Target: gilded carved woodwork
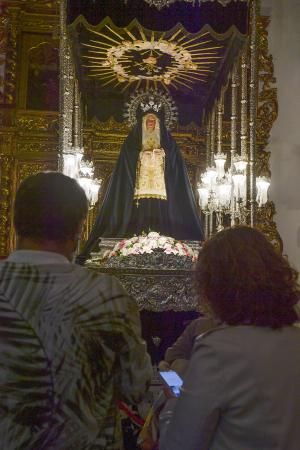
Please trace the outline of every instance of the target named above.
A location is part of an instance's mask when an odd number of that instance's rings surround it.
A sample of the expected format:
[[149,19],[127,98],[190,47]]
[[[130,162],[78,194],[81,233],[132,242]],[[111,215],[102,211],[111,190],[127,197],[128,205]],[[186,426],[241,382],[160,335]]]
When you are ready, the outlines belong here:
[[55,141],[52,145],[47,142],[48,141],[32,140],[31,138],[26,142],[27,141],[18,142],[17,145],[17,156],[20,156],[20,154],[25,155],[28,157],[33,158],[37,158],[39,157],[39,153],[50,153],[54,152],[56,157],[58,150],[57,144],[55,147]]
[[273,219],[276,212],[274,202],[268,202],[261,208],[257,208],[257,218],[256,216],[257,221],[256,225],[258,229],[264,233],[269,239],[276,249],[282,254],[283,248],[283,243],[280,235],[277,229],[276,224]]
[[31,175],[33,175],[39,172],[43,171],[56,170],[57,166],[56,165],[53,161],[45,161],[41,162],[31,161],[19,161],[17,165],[17,171],[16,169],[18,184],[19,184],[26,178]]
[[57,10],[53,15],[47,14],[46,18],[42,15],[25,11],[21,11],[21,18],[22,30],[25,32],[30,32],[34,30],[39,33],[44,34],[52,34],[54,39],[58,39],[58,23]]
[[40,112],[36,113],[32,112],[27,114],[22,113],[17,115],[16,120],[16,126],[19,132],[52,132],[57,133],[58,129],[58,113],[48,113],[42,114],[42,116]]
[[20,4],[22,5],[24,9],[29,11],[43,13],[45,14],[54,13],[58,14],[58,10],[60,2],[60,0],[20,0]]
[[[46,46],[57,48],[58,39],[59,11],[62,2],[41,0],[7,0],[7,19],[0,17],[0,68],[2,52],[5,46],[5,62],[4,99],[8,108],[2,110],[0,100],[0,156],[1,160],[0,177],[0,193],[1,197],[0,214],[0,257],[10,252],[13,241],[13,234],[11,226],[11,206],[16,186],[25,177],[40,170],[52,170],[57,168],[58,147],[58,131],[59,121],[58,112],[27,110],[26,105],[28,66],[27,57],[41,42]],[[258,79],[259,83],[256,134],[256,153],[255,169],[256,175],[270,176],[269,159],[271,154],[265,150],[268,141],[271,128],[277,116],[278,110],[272,57],[269,53],[267,28],[269,24],[269,18],[259,17],[257,25],[258,67]],[[119,123],[112,118],[105,122],[100,122],[95,119],[85,124],[83,137],[86,156],[95,162],[95,176],[102,180],[99,202],[100,205],[120,150],[120,147],[130,129],[126,123]],[[179,145],[186,161],[192,184],[196,185],[198,174],[205,165],[206,130],[192,123],[187,126],[176,126],[172,133]],[[257,226],[268,235],[279,249],[283,246],[273,218],[275,211],[274,205],[269,202],[266,206],[257,210]],[[67,78],[71,75],[71,83],[67,91],[64,113],[68,115],[71,128],[70,110],[74,107],[74,87],[71,57],[69,51],[65,49],[66,66],[62,76]],[[229,150],[231,145],[231,132],[232,120],[225,115],[222,125],[222,145]],[[210,142],[211,151],[215,150],[217,138],[212,122],[216,121],[216,112],[211,115]],[[240,106],[237,104],[235,121],[237,148],[240,143]],[[28,36],[25,43],[26,53],[17,54],[17,48],[24,48],[23,34]],[[239,80],[235,80],[234,93],[240,94]],[[67,130],[65,143],[71,143],[70,130]],[[92,224],[97,206],[88,216]]]
[[0,5],[0,104],[4,103],[4,94],[5,72],[6,60],[7,46],[7,37],[8,19],[5,13],[5,11]]
[[0,158],[0,258],[5,256],[9,253],[10,249],[10,245],[11,233],[7,233],[11,228],[11,210],[13,189],[12,182],[13,178],[12,176],[13,164],[13,160],[11,156],[1,155]]
[[270,159],[271,153],[268,151],[260,151],[258,152],[257,152],[255,164],[256,169],[256,173],[260,176],[271,177],[270,164]]
[[277,90],[275,86],[276,80],[274,73],[273,56],[269,53],[268,42],[268,28],[270,21],[270,17],[259,17],[258,22],[258,79],[260,88],[258,95],[257,124],[257,130],[258,146],[263,148],[267,145],[272,127],[278,115],[278,111]]
[[16,88],[17,66],[17,42],[19,30],[19,8],[9,7],[7,9],[8,20],[7,37],[6,59],[5,76],[4,91],[5,103],[11,105],[15,103],[16,97]]
[[[278,111],[277,90],[275,86],[276,80],[274,73],[273,59],[269,52],[268,41],[268,27],[271,19],[267,17],[258,17],[257,27],[258,33],[258,80],[259,84],[257,112],[256,129],[256,146],[255,169],[256,176],[271,176],[269,161],[270,157],[270,152],[265,150],[268,143],[271,129],[278,115]],[[273,244],[281,251],[283,246],[281,238],[277,230],[275,222],[273,218],[276,212],[275,207],[273,202],[268,202],[266,205],[256,210],[256,226],[267,235]]]
[[[58,111],[36,110],[29,110],[27,102],[28,92],[28,73],[30,63],[33,71],[48,68],[53,69],[55,62],[55,49],[59,45],[55,33],[58,23],[58,10],[53,2],[12,0],[6,0],[5,14],[0,14],[0,80],[5,80],[1,91],[4,95],[0,99],[0,258],[5,256],[13,249],[15,242],[15,238],[12,225],[12,206],[15,193],[20,182],[27,176],[42,170],[57,170],[58,143]],[[5,72],[1,71],[1,58],[4,53],[5,59]],[[54,78],[58,80],[58,71]],[[4,11],[0,8],[0,13]]]
[[113,135],[122,135],[126,137],[130,130],[130,126],[125,122],[120,123],[116,121],[112,116],[110,119],[104,122],[100,122],[95,118],[89,121],[88,128],[90,128],[93,132],[98,134],[101,133],[105,132]]

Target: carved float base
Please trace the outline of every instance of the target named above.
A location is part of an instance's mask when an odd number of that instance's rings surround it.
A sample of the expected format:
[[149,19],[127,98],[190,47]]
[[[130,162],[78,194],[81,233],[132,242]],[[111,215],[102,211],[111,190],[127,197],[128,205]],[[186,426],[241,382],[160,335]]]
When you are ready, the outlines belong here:
[[[93,254],[93,258],[87,262],[86,266],[101,273],[107,273],[115,276],[119,279],[130,295],[136,299],[140,310],[143,337],[146,341],[148,350],[155,365],[164,357],[165,350],[180,336],[188,322],[199,316],[197,296],[194,285],[194,272],[191,258],[175,255],[168,255],[158,251],[149,254],[112,258],[101,260],[99,255],[102,255],[104,251],[111,250],[119,240],[113,239],[104,239],[101,244],[100,253]],[[195,247],[196,243],[185,241],[187,245]]]
[[[169,255],[159,250],[154,250],[153,253],[148,253],[123,257],[116,257],[105,259],[100,259],[104,252],[113,248],[119,239],[103,239],[100,244],[100,252],[92,254],[92,259],[87,262],[86,266],[99,272],[112,274],[118,278],[127,290],[136,300],[140,309],[159,312],[164,311],[194,311],[198,309],[197,302],[197,298],[194,286],[194,275],[192,258],[173,254]],[[185,241],[186,244],[195,249],[200,245],[192,241]]]

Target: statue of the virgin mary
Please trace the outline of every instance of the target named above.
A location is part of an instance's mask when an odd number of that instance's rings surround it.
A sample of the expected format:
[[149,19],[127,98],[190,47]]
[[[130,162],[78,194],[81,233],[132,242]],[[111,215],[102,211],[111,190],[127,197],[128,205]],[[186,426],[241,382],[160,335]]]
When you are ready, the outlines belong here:
[[164,149],[160,147],[160,128],[159,121],[154,114],[149,113],[144,116],[142,120],[142,147],[138,157],[136,172],[134,195],[134,199],[137,200],[136,205],[139,206],[139,200],[142,199],[151,198],[163,200],[167,200],[167,196],[165,178],[165,153]]
[[156,231],[166,236],[170,236],[180,240],[193,240],[200,241],[204,238],[199,216],[187,173],[186,167],[177,144],[165,126],[163,118],[158,111],[148,109],[145,113],[141,111],[136,124],[130,132],[122,146],[118,160],[96,220],[90,236],[83,251],[85,257],[93,251],[100,237],[129,237],[151,231]]

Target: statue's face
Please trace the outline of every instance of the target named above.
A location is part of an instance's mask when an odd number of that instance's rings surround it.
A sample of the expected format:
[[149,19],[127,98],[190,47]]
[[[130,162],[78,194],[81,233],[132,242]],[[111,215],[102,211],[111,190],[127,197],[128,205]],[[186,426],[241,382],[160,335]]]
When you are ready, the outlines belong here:
[[154,115],[149,115],[146,119],[146,129],[149,131],[154,131],[155,129],[156,123],[156,119]]

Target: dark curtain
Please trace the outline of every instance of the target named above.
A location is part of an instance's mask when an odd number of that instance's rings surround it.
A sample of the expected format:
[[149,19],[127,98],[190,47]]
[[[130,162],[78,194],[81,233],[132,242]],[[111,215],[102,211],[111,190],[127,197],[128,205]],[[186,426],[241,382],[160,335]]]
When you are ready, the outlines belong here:
[[248,6],[247,2],[233,1],[224,7],[216,1],[193,5],[185,2],[176,2],[169,7],[165,7],[160,10],[150,6],[145,2],[141,0],[127,0],[126,5],[124,0],[68,0],[68,22],[71,23],[75,20],[77,16],[82,15],[93,25],[100,23],[105,17],[109,16],[118,27],[125,27],[135,18],[146,28],[159,31],[169,30],[178,23],[181,23],[189,32],[194,33],[199,31],[205,24],[209,24],[217,33],[225,33],[233,24],[237,27],[241,33],[246,34],[248,25]]

